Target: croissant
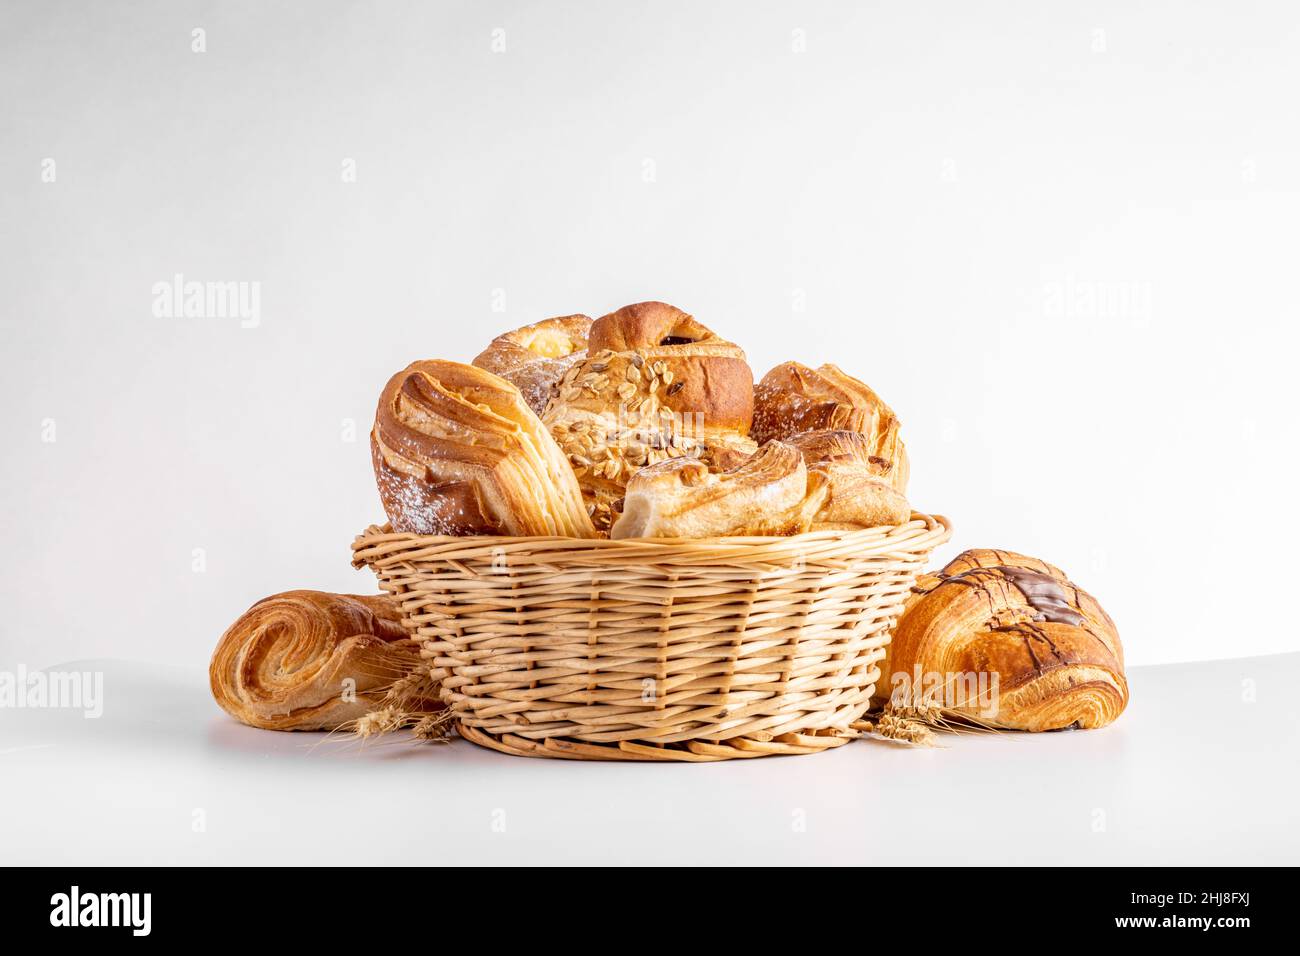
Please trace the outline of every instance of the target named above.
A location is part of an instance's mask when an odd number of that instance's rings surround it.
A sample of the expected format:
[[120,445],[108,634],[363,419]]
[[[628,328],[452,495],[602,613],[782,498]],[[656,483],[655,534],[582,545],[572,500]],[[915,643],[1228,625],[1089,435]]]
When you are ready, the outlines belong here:
[[924,575],[914,587],[889,645],[878,696],[888,695],[895,705],[933,707],[995,727],[1030,731],[1100,727],[1115,720],[1129,701],[1121,644],[1113,621],[1092,596],[1071,582],[1060,569],[1037,559],[1006,551],[973,550],[962,553],[935,575]]
[[910,467],[905,447],[899,435],[899,421],[892,411],[868,386],[831,364],[824,364],[815,370],[796,362],[787,362],[770,370],[755,388],[755,411],[751,435],[756,441],[785,440],[801,432],[825,430],[846,430],[860,433],[866,438],[869,453],[886,464],[882,476],[901,494],[906,494]]
[[393,530],[421,534],[464,535],[487,534],[590,537],[595,535],[575,476],[559,448],[523,399],[518,387],[480,368],[447,361],[418,361],[391,378],[381,396],[371,437],[372,457],[381,498]]
[[[211,660],[209,672],[211,691],[217,703],[234,718],[250,726],[275,730],[308,730],[335,729],[368,713],[381,697],[398,682],[426,672],[417,646],[400,623],[396,603],[387,596],[344,595],[297,589],[268,597],[256,603],[222,634]],[[421,703],[427,710],[440,706],[427,699]]]
[[699,538],[728,536],[789,535],[807,531],[830,490],[824,473],[808,471],[798,450],[781,442],[770,442],[739,467],[719,474],[711,472],[706,464],[690,457],[668,460],[640,469],[628,483],[622,512],[610,531],[611,538],[656,537]]
[[518,387],[529,407],[540,417],[546,406],[554,388],[566,372],[585,357],[592,318],[580,314],[548,319],[499,335],[471,364],[501,377]]

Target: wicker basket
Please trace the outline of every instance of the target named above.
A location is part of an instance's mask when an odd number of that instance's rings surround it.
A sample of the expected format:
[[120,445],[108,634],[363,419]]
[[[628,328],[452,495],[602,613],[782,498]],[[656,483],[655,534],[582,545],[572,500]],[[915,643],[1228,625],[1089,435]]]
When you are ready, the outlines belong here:
[[588,759],[709,761],[728,758],[817,752],[852,740],[850,726],[868,707],[881,658],[905,598],[933,548],[950,537],[948,520],[915,513],[908,524],[850,532],[818,532],[782,538],[592,540],[568,538],[450,537],[403,534],[372,526],[353,543],[353,565],[372,567],[383,589],[399,599],[404,624],[424,640],[424,652],[466,739],[511,754]]

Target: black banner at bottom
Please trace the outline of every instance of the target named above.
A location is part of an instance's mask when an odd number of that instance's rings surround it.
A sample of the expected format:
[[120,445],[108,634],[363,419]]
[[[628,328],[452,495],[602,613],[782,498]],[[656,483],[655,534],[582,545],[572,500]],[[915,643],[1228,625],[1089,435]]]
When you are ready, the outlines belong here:
[[582,926],[589,946],[616,946],[614,935],[589,935],[604,928],[625,932],[680,919],[692,924],[712,913],[766,945],[782,911],[797,919],[825,906],[827,926],[841,921],[846,932],[870,922],[872,944],[895,935],[902,941],[935,931],[939,920],[947,929],[988,927],[994,913],[1003,929],[1012,918],[1018,934],[1037,929],[1075,939],[1125,936],[1184,940],[1193,935],[1229,943],[1256,929],[1283,927],[1279,915],[1294,877],[1291,869],[1203,868],[869,869],[801,885],[798,879],[675,878],[666,884],[655,874],[637,874],[589,881],[576,874],[526,882],[501,870],[309,869],[67,868],[9,869],[0,909],[7,940],[75,936],[80,943],[194,939],[196,933],[254,932],[257,946],[282,938],[300,946],[316,940],[335,947],[352,939],[364,946],[405,922],[414,930],[437,911],[438,935],[490,925],[496,946],[516,932],[536,935],[549,931],[522,915],[520,908]]

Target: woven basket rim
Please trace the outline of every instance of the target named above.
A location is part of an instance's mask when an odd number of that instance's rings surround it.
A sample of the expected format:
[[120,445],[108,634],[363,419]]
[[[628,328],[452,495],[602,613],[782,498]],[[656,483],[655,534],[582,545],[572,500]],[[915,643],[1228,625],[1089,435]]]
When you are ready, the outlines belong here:
[[907,550],[930,549],[949,539],[953,527],[946,516],[914,512],[906,524],[851,530],[824,530],[789,536],[733,537],[700,539],[664,538],[605,539],[558,536],[465,536],[423,535],[391,531],[389,524],[372,525],[354,539],[352,565],[359,568],[369,565],[375,568],[409,559],[417,551],[421,556],[464,557],[490,555],[503,549],[513,555],[527,554],[552,560],[563,557],[581,558],[602,563],[691,563],[703,560],[726,562],[783,561],[798,555],[812,556],[821,553],[840,556],[847,552],[864,558]]

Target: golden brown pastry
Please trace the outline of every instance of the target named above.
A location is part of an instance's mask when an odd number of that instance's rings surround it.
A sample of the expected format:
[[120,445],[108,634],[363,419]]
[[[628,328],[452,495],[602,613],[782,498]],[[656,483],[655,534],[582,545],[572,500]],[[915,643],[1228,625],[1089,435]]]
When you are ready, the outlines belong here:
[[661,396],[661,405],[681,415],[699,415],[704,428],[730,434],[748,435],[753,417],[753,374],[740,347],[725,340],[681,310],[662,302],[645,302],[624,307],[595,321],[590,329],[589,352],[637,352],[654,367],[663,366],[672,376]]
[[787,439],[788,443],[800,451],[808,468],[825,472],[829,483],[829,497],[816,516],[813,528],[840,529],[904,524],[910,518],[911,510],[906,498],[886,481],[892,464],[871,454],[868,440],[861,433],[838,430],[823,430],[797,434]]
[[753,408],[752,374],[739,347],[720,338],[682,311],[661,302],[630,305],[592,323],[588,356],[565,374],[542,418],[576,470],[596,527],[604,531],[612,520],[612,506],[622,495],[628,478],[644,465],[685,455],[696,456],[716,469],[732,466],[753,454],[758,446],[747,435]]
[[900,494],[906,494],[909,466],[906,450],[899,435],[899,422],[893,412],[868,386],[831,364],[825,364],[814,370],[796,362],[786,362],[768,372],[755,389],[755,411],[751,435],[756,441],[783,440],[801,432],[823,430],[846,430],[860,433],[866,438],[870,454],[889,464],[883,476]]
[[825,474],[808,471],[798,450],[780,442],[770,442],[737,469],[713,474],[704,462],[691,458],[666,460],[639,470],[628,483],[623,508],[609,534],[614,539],[645,537],[701,538],[731,536],[788,535],[806,532],[829,493]]
[[553,318],[501,334],[471,364],[501,377],[518,387],[529,407],[539,416],[543,413],[554,388],[566,372],[586,356],[588,334],[593,319],[580,314]]
[[393,530],[421,534],[460,535],[486,534],[591,537],[595,535],[573,472],[560,449],[524,401],[517,387],[482,369],[446,360],[418,361],[391,378],[381,396],[371,437],[372,457],[381,498]]
[[876,696],[891,698],[896,705],[928,705],[996,727],[1031,731],[1102,727],[1120,715],[1129,700],[1121,645],[1114,623],[1093,597],[1071,582],[1061,570],[1034,558],[999,550],[970,550],[958,556],[937,575],[924,575],[917,583],[894,632]]
[[[385,595],[364,596],[297,590],[274,595],[257,602],[222,635],[210,663],[210,687],[216,701],[229,715],[250,726],[276,730],[332,730],[366,714],[395,683],[425,670],[418,647],[400,623],[395,602]],[[428,699],[420,704],[429,710],[441,706]]]

